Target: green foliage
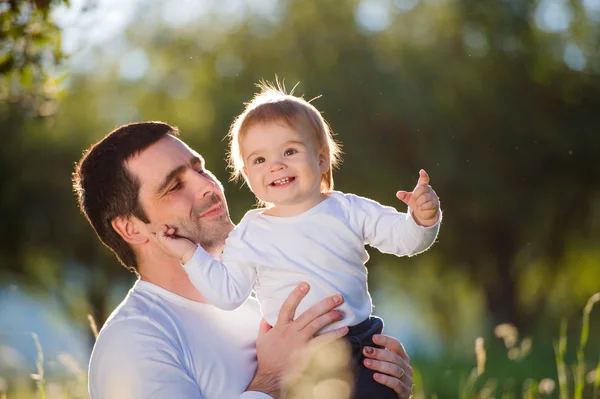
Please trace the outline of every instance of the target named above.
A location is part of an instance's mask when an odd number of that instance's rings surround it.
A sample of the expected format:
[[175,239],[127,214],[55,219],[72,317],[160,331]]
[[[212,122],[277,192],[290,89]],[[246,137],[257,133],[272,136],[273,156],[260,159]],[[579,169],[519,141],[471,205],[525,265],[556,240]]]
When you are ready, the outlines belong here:
[[[389,4],[389,25],[384,30],[369,31],[356,22],[359,1],[289,0],[279,2],[273,16],[247,10],[232,16],[212,8],[189,24],[169,26],[161,18],[162,2],[154,14],[141,12],[126,33],[84,54],[93,69],[72,71],[64,98],[56,98],[60,84],[53,72],[60,60],[60,33],[48,17],[50,8],[64,2],[3,2],[0,6],[0,284],[17,284],[60,299],[76,324],[87,324],[87,313],[93,313],[101,326],[117,299],[109,297],[116,284],[127,286],[133,278],[100,243],[78,211],[69,178],[83,150],[119,124],[136,120],[162,120],[180,127],[183,139],[206,157],[210,169],[224,182],[233,218],[237,221],[255,202],[248,188],[228,183],[223,140],[234,115],[253,96],[255,83],[260,79],[285,78],[290,87],[300,81],[298,89],[321,110],[343,144],[344,165],[335,173],[336,187],[403,209],[393,195],[397,189],[412,189],[419,169],[428,170],[445,214],[439,241],[430,252],[411,259],[395,259],[374,252],[369,264],[371,289],[374,293],[391,287],[389,294],[403,292],[420,309],[419,318],[444,346],[440,357],[456,366],[451,378],[437,359],[424,359],[423,384],[442,397],[458,392],[459,371],[465,370],[464,392],[482,392],[482,375],[473,383],[464,364],[464,345],[499,323],[514,322],[527,337],[576,314],[582,301],[600,288],[600,141],[596,140],[600,124],[599,29],[597,19],[589,18],[580,3],[568,1],[572,17],[569,27],[559,33],[540,30],[535,23],[536,2],[473,0],[421,1],[410,11],[400,12],[394,7],[402,2],[380,2]],[[565,359],[569,357],[565,340],[555,359],[561,388],[581,393],[582,369],[575,367],[576,382],[572,385]],[[527,383],[518,381],[524,397],[537,397],[551,350],[527,364],[536,372]],[[586,58],[582,71],[569,68],[563,60],[566,46],[577,45]],[[511,379],[501,371],[516,366],[495,357],[498,391]],[[598,348],[597,335],[581,336],[592,352]],[[437,389],[438,381],[455,380],[449,392]],[[387,292],[381,297],[387,306],[398,306]],[[596,373],[595,387],[600,385],[600,373]]]
[[51,8],[61,4],[68,4],[68,0],[12,0],[0,3],[0,41],[2,45],[0,49],[0,102],[18,102],[27,110],[35,115],[47,116],[53,113],[56,108],[55,98],[58,91],[60,80],[53,76],[53,68],[63,60],[64,56],[61,51],[60,32],[58,28],[51,20],[49,15]]

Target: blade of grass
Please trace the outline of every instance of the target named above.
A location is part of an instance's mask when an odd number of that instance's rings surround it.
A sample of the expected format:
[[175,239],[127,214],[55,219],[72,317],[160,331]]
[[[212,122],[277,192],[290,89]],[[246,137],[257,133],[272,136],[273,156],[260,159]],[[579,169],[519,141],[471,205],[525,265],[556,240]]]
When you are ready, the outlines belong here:
[[419,369],[414,368],[416,369],[413,369],[413,390],[412,395],[413,395],[415,399],[424,399],[425,397],[425,393],[422,375]]
[[592,398],[596,399],[600,399],[600,393],[599,389],[600,385],[600,357],[596,368],[595,377],[593,384],[593,393]]
[[561,322],[559,342],[554,342],[555,357],[556,361],[558,378],[559,384],[559,399],[568,399],[569,395],[567,381],[566,365],[565,363],[564,356],[566,351],[567,343],[567,323],[564,318]]
[[590,297],[584,308],[582,319],[582,328],[580,342],[577,351],[577,365],[575,375],[575,386],[574,399],[582,399],[585,382],[585,357],[584,352],[589,335],[589,316],[595,304],[600,301],[600,292]]
[[524,399],[535,399],[537,395],[538,391],[538,382],[532,379],[528,379],[524,382],[523,387],[523,395],[522,395]]
[[44,362],[44,356],[41,344],[38,335],[35,333],[31,333],[33,339],[35,343],[37,351],[37,360],[36,362],[37,374],[33,374],[32,377],[36,382],[38,390],[38,395],[39,399],[45,399],[45,391],[44,368],[43,366]]

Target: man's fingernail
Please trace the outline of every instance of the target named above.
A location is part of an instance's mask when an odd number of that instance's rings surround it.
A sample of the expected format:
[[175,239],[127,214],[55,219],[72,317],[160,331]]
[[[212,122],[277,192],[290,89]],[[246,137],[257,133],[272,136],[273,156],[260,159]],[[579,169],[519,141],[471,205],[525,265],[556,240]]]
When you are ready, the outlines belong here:
[[308,292],[309,287],[308,284],[304,283],[302,283],[300,287],[300,290],[303,292]]
[[364,349],[366,354],[372,354],[374,353],[374,349],[371,347],[365,347]]
[[342,298],[341,295],[335,295],[333,299],[334,301],[334,303],[339,304],[342,302]]

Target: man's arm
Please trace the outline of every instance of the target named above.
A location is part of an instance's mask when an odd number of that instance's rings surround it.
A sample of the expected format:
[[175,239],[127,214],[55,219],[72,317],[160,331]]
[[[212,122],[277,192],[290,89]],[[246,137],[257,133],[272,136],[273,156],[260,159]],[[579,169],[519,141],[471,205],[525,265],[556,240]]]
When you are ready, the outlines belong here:
[[163,397],[170,398],[195,399],[202,399],[199,388],[193,380],[189,377],[180,363],[177,349],[166,338],[161,332],[142,320],[129,320],[116,322],[101,333],[94,347],[90,361],[89,374],[89,390],[92,399],[142,399]]

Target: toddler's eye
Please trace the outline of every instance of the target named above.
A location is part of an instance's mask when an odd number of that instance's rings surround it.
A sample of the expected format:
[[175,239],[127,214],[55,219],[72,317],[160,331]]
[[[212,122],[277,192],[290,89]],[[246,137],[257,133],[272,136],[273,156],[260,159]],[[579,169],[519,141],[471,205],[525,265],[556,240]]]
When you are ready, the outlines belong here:
[[260,164],[265,162],[265,159],[262,157],[257,157],[254,161],[253,163],[256,164]]
[[298,150],[293,149],[288,149],[284,152],[284,156],[287,156],[292,155],[298,152],[296,151]]

